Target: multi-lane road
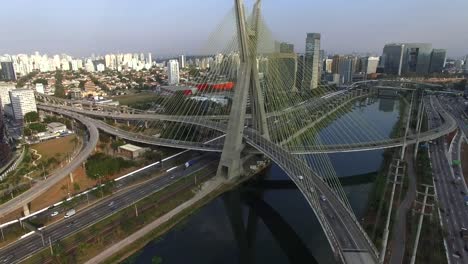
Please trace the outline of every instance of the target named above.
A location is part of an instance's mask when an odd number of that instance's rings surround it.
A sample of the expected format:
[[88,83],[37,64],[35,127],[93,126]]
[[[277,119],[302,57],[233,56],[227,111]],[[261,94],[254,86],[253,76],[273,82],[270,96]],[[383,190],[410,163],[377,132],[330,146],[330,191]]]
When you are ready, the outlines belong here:
[[[434,182],[443,226],[446,231],[447,235],[445,239],[445,244],[450,262],[454,264],[459,263],[465,263],[468,259],[468,253],[465,249],[465,243],[460,235],[460,227],[468,227],[468,213],[463,201],[464,194],[464,186],[461,182],[456,180],[447,158],[448,147],[444,138],[440,138],[430,144],[430,153],[431,161],[434,177]],[[436,110],[429,110],[429,127],[439,126],[442,121],[439,114],[436,111],[442,111],[440,104],[434,104]]]
[[170,185],[180,179],[188,176],[200,170],[207,170],[206,176],[210,177],[215,176],[218,160],[211,155],[206,155],[192,166],[187,168],[180,166],[169,169],[163,176],[152,179],[144,183],[121,191],[87,208],[82,211],[78,211],[76,215],[45,227],[42,231],[45,244],[39,235],[35,234],[19,240],[1,249],[0,250],[0,263],[17,263],[29,257],[33,254],[49,246],[49,238],[54,243],[63,239],[66,237],[94,224],[114,213],[130,206],[136,202]]

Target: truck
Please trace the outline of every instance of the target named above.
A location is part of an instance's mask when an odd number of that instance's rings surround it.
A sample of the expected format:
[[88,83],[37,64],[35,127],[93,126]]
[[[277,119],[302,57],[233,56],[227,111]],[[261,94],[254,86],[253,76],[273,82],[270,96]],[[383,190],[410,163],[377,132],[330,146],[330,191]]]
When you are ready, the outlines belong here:
[[72,216],[76,213],[75,209],[70,209],[72,210],[67,211],[64,217],[64,218],[68,218]]
[[195,163],[193,160],[190,160],[185,163],[185,168],[187,168],[191,166]]

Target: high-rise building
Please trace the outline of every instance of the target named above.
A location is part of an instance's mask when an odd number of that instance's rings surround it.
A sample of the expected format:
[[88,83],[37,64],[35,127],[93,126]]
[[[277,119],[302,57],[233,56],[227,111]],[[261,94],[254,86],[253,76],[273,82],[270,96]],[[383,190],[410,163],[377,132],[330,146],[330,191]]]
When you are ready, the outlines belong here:
[[309,89],[315,89],[318,87],[318,83],[320,79],[320,70],[319,72],[320,66],[320,41],[321,37],[320,33],[308,33],[306,40],[305,56],[304,65],[304,73],[302,85],[302,89],[306,90]]
[[428,74],[429,72],[430,62],[432,49],[432,45],[427,43],[404,43],[405,50],[403,55],[403,59],[402,72],[404,74],[414,73],[415,74]]
[[379,64],[379,57],[364,57],[360,58],[360,68],[359,72],[360,72],[367,74],[377,73],[377,68]]
[[179,58],[178,63],[180,68],[185,68],[186,64],[186,59],[185,55],[180,55]]
[[343,84],[348,84],[352,82],[353,80],[353,75],[355,71],[355,69],[357,58],[353,56],[347,56],[340,60],[339,66],[339,70],[338,74],[340,75],[342,85]]
[[3,61],[1,62],[0,63],[1,68],[0,75],[0,79],[2,80],[11,81],[15,81],[16,79],[16,75],[12,61]]
[[334,55],[332,59],[331,72],[334,74],[339,74],[340,72],[340,65],[343,60],[344,60],[344,56],[338,55]]
[[331,59],[325,59],[323,68],[326,73],[332,73],[332,66],[333,60]]
[[10,159],[11,157],[11,151],[10,147],[7,143],[7,141],[5,135],[6,128],[5,127],[3,116],[2,112],[3,112],[1,105],[0,106],[0,167],[4,166]]
[[12,83],[4,83],[0,82],[0,105],[2,108],[4,112],[5,110],[8,114],[9,112],[9,104],[11,103],[9,93],[11,90],[15,89],[15,85]]
[[294,45],[289,43],[283,42],[281,43],[280,44],[279,52],[282,53],[294,53]]
[[405,47],[404,44],[386,44],[384,47],[383,51],[381,64],[384,69],[384,72],[388,74],[397,75],[401,75],[402,71],[403,55]]
[[11,104],[13,111],[13,115],[16,120],[20,120],[23,119],[24,115],[30,112],[37,112],[37,109],[34,95],[34,91],[30,89],[16,89],[9,92],[10,94],[10,98]]
[[148,53],[147,64],[152,64],[152,56],[151,52]]
[[176,60],[169,60],[168,64],[167,65],[168,83],[171,84],[178,84],[179,82],[179,62]]
[[446,60],[446,50],[444,49],[433,49],[431,56],[429,73],[438,73],[442,72],[445,66]]
[[430,62],[432,50],[432,45],[428,43],[400,43],[398,44],[387,44],[384,48],[382,58],[382,65],[384,68],[384,72],[388,74],[398,75],[405,74],[420,74],[420,75],[429,73]]

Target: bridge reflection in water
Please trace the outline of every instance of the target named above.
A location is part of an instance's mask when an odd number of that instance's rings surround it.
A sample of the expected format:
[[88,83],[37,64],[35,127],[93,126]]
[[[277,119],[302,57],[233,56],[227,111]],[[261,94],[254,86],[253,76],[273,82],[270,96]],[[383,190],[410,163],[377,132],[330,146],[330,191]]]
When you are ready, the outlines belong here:
[[[127,261],[131,263],[149,263],[154,256],[162,257],[163,262],[179,264],[186,263],[225,263],[229,264],[260,263],[280,264],[285,263],[335,263],[333,256],[318,222],[301,194],[285,174],[277,166],[272,166],[263,177],[253,180],[222,196],[211,202],[161,238],[155,240],[149,244],[138,254]],[[340,178],[346,190],[351,196],[350,201],[356,209],[358,218],[362,216],[363,211],[359,205],[367,203],[367,195],[371,189],[376,174],[372,172]],[[342,165],[350,171],[375,170],[382,163],[380,158],[356,167],[349,163]],[[371,153],[358,153],[359,161],[364,162],[369,155],[380,157],[381,151],[375,151]],[[339,157],[333,161],[340,162]],[[312,232],[313,237],[309,236]]]

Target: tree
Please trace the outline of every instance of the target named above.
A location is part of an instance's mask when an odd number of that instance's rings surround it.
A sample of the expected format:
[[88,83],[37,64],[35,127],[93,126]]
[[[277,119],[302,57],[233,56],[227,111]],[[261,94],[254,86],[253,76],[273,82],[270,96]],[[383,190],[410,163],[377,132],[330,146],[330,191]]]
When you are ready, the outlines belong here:
[[121,145],[125,145],[125,142],[123,140],[119,139],[117,140],[112,142],[111,145],[111,146],[115,153],[116,150],[117,152],[118,147],[123,146]]
[[35,80],[34,79],[33,84],[35,84],[40,83],[44,85],[44,86],[47,85],[48,85],[48,81],[46,79],[42,78],[39,78]]
[[65,90],[63,84],[62,85],[63,77],[62,73],[59,69],[59,71],[56,71],[55,78],[56,82],[55,83],[55,89],[54,96],[61,98],[66,98]]
[[33,111],[31,112],[29,112],[25,114],[24,119],[25,121],[29,123],[34,122],[40,121],[39,120],[39,114],[37,112]]
[[38,133],[39,132],[43,132],[47,131],[46,125],[45,125],[41,123],[33,123],[29,125],[28,124],[28,128],[32,131],[34,131]]

